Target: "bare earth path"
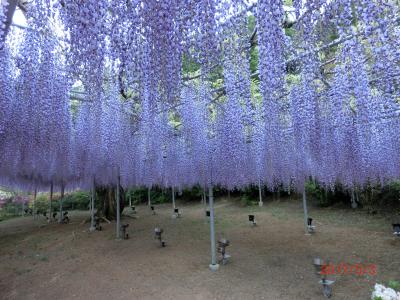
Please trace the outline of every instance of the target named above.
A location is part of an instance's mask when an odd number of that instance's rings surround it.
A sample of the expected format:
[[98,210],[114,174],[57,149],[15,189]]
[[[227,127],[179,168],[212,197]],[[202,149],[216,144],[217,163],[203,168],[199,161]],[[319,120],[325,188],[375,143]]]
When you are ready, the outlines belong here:
[[[310,208],[310,214],[317,222],[317,233],[312,236],[304,236],[301,201],[296,200],[267,203],[263,208],[244,208],[220,199],[216,204],[216,237],[224,235],[232,242],[227,251],[232,255],[231,261],[214,273],[207,270],[210,259],[209,226],[204,217],[204,210],[200,204],[180,206],[183,216],[179,219],[171,219],[171,204],[156,207],[158,214],[153,217],[146,206],[138,206],[138,219],[123,218],[123,222],[129,223],[130,240],[115,241],[115,224],[102,224],[104,232],[88,233],[88,224],[80,224],[89,212],[70,212],[72,221],[69,225],[48,224],[41,220],[35,221],[30,217],[12,219],[0,223],[0,299],[213,299],[324,299],[311,260],[317,256],[337,264],[342,262],[350,264],[377,264],[377,276],[334,275],[333,299],[369,299],[374,283],[400,279],[400,240],[393,237],[390,230],[390,222],[386,218],[348,210]],[[166,248],[160,248],[152,235],[155,226],[161,226],[165,232]],[[247,215],[250,211],[255,213],[258,225],[252,229],[247,222]]]

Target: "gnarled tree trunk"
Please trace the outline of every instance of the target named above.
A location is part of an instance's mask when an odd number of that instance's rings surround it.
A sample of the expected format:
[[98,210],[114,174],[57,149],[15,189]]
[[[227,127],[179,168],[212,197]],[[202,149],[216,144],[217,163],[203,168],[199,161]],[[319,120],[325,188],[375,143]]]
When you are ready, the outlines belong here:
[[[98,186],[96,189],[96,197],[97,217],[104,217],[110,220],[116,220],[116,187],[111,187]],[[124,211],[125,198],[125,194],[123,189],[120,185],[120,192],[119,190],[120,200],[120,212]]]

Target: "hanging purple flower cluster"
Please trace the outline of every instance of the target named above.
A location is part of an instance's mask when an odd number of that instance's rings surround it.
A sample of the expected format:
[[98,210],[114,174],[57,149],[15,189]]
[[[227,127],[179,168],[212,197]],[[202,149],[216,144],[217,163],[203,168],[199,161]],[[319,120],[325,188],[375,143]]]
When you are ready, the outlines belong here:
[[108,16],[107,14],[110,4],[106,1],[91,0],[85,1],[74,0],[72,1],[61,1],[59,4],[59,9],[66,28],[69,33],[69,43],[70,47],[67,58],[69,62],[68,66],[72,68],[72,72],[76,74],[82,74],[90,80],[101,79],[96,77],[102,74],[107,52],[106,45],[106,38],[109,34],[110,29],[107,25],[106,20]]
[[[61,1],[35,0],[29,6],[27,14],[28,29],[22,35],[19,47],[8,34],[4,47],[0,44],[0,184],[26,189],[45,188],[52,183],[60,186],[90,188],[93,184],[114,185],[119,174],[123,186],[171,186],[180,189],[186,186],[219,184],[231,189],[261,182],[273,190],[278,186],[301,188],[305,180],[311,177],[330,187],[339,182],[351,187],[400,177],[400,110],[399,106],[400,88],[399,5],[369,0],[321,0],[293,1],[293,7],[285,6],[283,0],[258,0],[255,6],[245,0],[209,0]],[[0,38],[3,33],[4,10],[0,10]],[[249,30],[250,24],[249,13],[254,13],[255,29]],[[254,53],[258,53],[258,71],[254,72]]]

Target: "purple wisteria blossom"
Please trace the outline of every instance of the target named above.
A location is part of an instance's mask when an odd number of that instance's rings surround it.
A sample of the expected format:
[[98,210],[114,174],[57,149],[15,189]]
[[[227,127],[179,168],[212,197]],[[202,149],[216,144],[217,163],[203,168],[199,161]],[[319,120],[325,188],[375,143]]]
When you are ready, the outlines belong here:
[[[329,188],[339,182],[350,188],[400,178],[400,110],[399,106],[400,88],[399,6],[395,4],[369,0],[295,0],[289,9],[282,0],[260,0],[254,3],[244,0],[137,0],[131,1],[117,0],[59,1],[35,0],[28,6],[27,17],[28,28],[16,37],[9,34],[0,48],[0,185],[28,190],[47,189],[50,185],[89,189],[93,183],[106,186],[115,185],[119,175],[123,187],[144,186],[173,187],[177,190],[195,185],[205,186],[218,184],[231,189],[261,183],[272,190],[278,187],[302,189],[306,180],[313,178]],[[0,38],[4,31],[4,6],[0,10]]]

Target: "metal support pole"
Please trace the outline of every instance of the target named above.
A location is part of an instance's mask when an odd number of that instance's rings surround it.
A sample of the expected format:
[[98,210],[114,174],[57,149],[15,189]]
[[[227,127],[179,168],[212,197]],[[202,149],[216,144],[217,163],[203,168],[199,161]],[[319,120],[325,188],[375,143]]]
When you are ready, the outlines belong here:
[[303,194],[302,192],[303,198],[303,203],[304,215],[304,219],[305,233],[308,234],[308,216],[307,203],[305,187],[304,185],[303,190]]
[[116,210],[117,208],[116,215],[116,235],[117,239],[119,239],[121,238],[120,233],[120,194],[119,190],[120,186],[120,175],[118,174],[117,184],[116,193]]
[[258,182],[259,196],[259,204],[258,202],[259,207],[262,207],[263,205],[262,193],[261,186],[261,181],[260,178]]
[[210,220],[210,230],[211,250],[211,263],[209,266],[210,270],[215,271],[219,268],[219,266],[216,261],[216,251],[215,232],[214,211],[213,187],[210,184],[209,189],[209,200]]
[[95,217],[94,213],[95,205],[95,181],[93,180],[91,191],[91,203],[90,207],[91,213],[91,225],[89,229],[90,232],[95,231]]
[[50,222],[52,218],[52,208],[53,192],[53,182],[51,182],[50,191],[49,207],[49,211],[48,222]]
[[64,190],[64,184],[62,184],[61,187],[61,191],[59,207],[59,221],[57,222],[62,223],[63,217],[63,206]]
[[173,186],[172,188],[172,197],[173,209],[177,208],[176,207],[175,202],[175,191]]
[[150,208],[151,204],[151,189],[152,188],[148,187],[148,205]]
[[204,215],[206,223],[210,222],[209,221],[207,215],[207,196],[206,187],[203,188],[202,197],[202,203],[204,211]]

